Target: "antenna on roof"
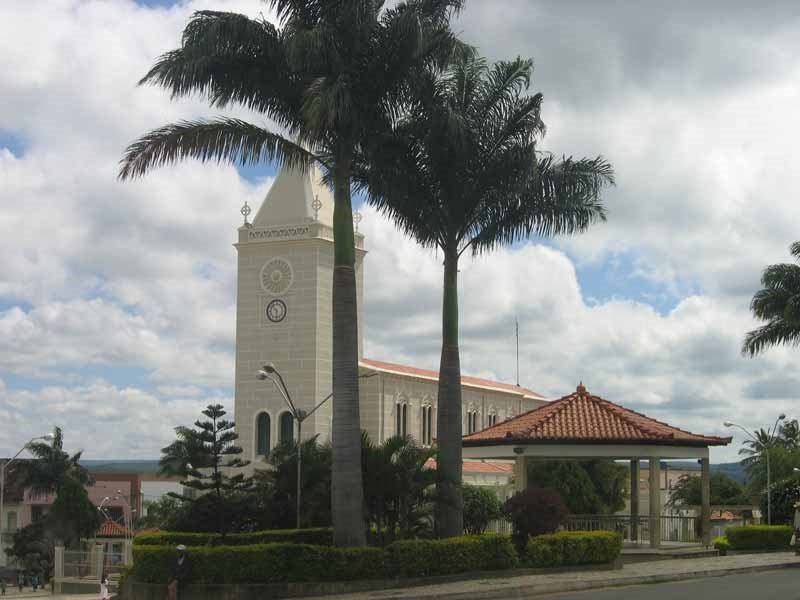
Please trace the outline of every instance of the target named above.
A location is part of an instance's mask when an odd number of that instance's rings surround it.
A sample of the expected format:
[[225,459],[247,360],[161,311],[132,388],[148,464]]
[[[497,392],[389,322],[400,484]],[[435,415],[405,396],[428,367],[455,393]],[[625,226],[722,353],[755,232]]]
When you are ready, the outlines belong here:
[[518,320],[515,316],[515,323],[516,345],[516,384],[518,388],[520,386],[519,379],[519,327]]

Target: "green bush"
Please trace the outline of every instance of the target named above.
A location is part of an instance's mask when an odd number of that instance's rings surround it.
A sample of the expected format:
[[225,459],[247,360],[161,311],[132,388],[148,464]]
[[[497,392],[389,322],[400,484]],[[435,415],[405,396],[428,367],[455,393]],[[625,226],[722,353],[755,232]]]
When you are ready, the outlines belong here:
[[509,535],[486,534],[478,536],[466,536],[441,540],[406,540],[393,543],[386,547],[387,556],[386,562],[388,576],[415,577],[443,575],[473,571],[509,569],[518,565],[518,557]]
[[730,544],[726,536],[721,536],[714,539],[712,543],[715,549],[719,550],[721,555],[725,555],[730,548]]
[[161,532],[143,533],[136,536],[134,540],[134,545],[173,546],[181,544],[188,546],[219,546],[223,544],[227,546],[233,546],[254,545],[276,543],[294,543],[326,546],[333,545],[333,534],[331,528],[317,528],[313,529],[271,530],[248,533],[240,533],[228,534],[223,541],[220,535],[216,533],[171,532]]
[[601,531],[584,532],[576,531],[542,535],[529,539],[526,550],[526,561],[531,565],[537,567],[552,567],[570,565],[576,565],[610,563],[620,555],[622,547],[622,537],[617,532]]
[[[771,487],[771,509],[772,523],[785,525],[793,523],[795,510],[794,505],[800,498],[800,475],[796,474],[773,483]],[[768,514],[767,495],[765,492],[761,498],[761,511],[762,515]]]
[[[191,581],[198,583],[266,583],[374,579],[384,577],[384,551],[376,548],[337,548],[330,546],[314,546],[305,544],[271,543],[267,544],[242,546],[190,547],[187,552],[191,567]],[[173,546],[139,546],[134,547],[135,576],[138,581],[157,583],[166,583],[170,568],[178,553]]]
[[530,537],[552,533],[561,525],[569,512],[560,494],[553,489],[530,487],[525,490],[517,493],[506,501],[504,507],[513,525],[513,537],[514,543],[519,553],[524,554],[527,543]]
[[792,526],[782,525],[772,526],[762,525],[755,526],[732,526],[726,528],[726,535],[731,550],[769,550],[788,549],[793,532]]
[[[187,551],[191,567],[191,581],[199,583],[265,583],[356,580],[441,575],[483,570],[505,569],[517,566],[518,558],[509,536],[491,534],[480,536],[469,536],[444,540],[413,540],[396,542],[385,548],[342,548],[285,543],[235,546],[190,546]],[[174,546],[139,545],[134,546],[134,575],[139,582],[165,583],[177,554]]]

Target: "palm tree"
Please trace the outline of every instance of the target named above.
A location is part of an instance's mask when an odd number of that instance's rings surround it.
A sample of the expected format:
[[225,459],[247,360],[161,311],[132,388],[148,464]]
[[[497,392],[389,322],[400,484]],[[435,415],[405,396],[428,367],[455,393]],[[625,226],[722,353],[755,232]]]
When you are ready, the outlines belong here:
[[427,70],[416,79],[407,106],[391,130],[374,137],[362,164],[358,165],[356,182],[367,192],[369,202],[394,220],[402,230],[424,246],[442,250],[444,265],[442,344],[438,389],[437,442],[438,446],[437,527],[440,536],[457,536],[463,534],[463,516],[460,486],[462,466],[461,442],[462,426],[457,284],[459,259],[464,252],[482,253],[533,234],[545,236],[582,231],[595,221],[604,219],[604,209],[598,198],[602,187],[613,183],[613,168],[601,158],[575,160],[536,153],[536,141],[545,132],[540,116],[541,94],[527,95],[533,62],[521,59],[489,65],[472,52],[462,52],[446,71]]
[[796,262],[770,265],[763,272],[761,280],[763,288],[754,295],[750,307],[752,314],[759,320],[768,323],[747,333],[742,348],[742,354],[752,357],[762,352],[768,347],[787,344],[797,346],[800,342],[800,267],[797,263],[800,259],[800,242],[795,242],[789,249]]
[[351,0],[343,3],[326,0],[267,0],[280,19],[280,30],[262,18],[253,20],[239,14],[208,11],[196,12],[184,31],[181,48],[164,54],[140,83],[156,83],[170,90],[173,96],[205,95],[213,107],[243,106],[258,112],[276,124],[283,134],[239,119],[224,117],[208,120],[182,121],[150,132],[128,147],[119,175],[123,179],[140,176],[154,167],[187,158],[249,164],[270,161],[303,168],[316,161],[334,190],[333,356],[333,426],[332,509],[336,545],[364,545],[358,388],[358,334],[355,269],[355,248],[351,200],[351,173],[355,155],[374,130],[394,116],[397,98],[403,95],[409,74],[427,64],[444,60],[456,44],[448,28],[450,13],[461,8],[462,0],[406,0],[386,10],[383,0]]
[[436,472],[429,462],[436,454],[435,450],[416,445],[412,438],[405,436],[392,436],[376,446],[364,431],[362,432],[362,446],[366,504],[368,513],[382,544],[393,540],[396,532],[403,538],[418,537],[431,531],[430,515],[433,497],[432,493],[436,480]]
[[743,466],[748,467],[759,462],[763,454],[764,450],[770,449],[780,445],[780,440],[763,428],[754,431],[754,439],[747,439],[742,442],[742,447],[738,453],[745,458],[740,462]]
[[25,461],[24,473],[26,484],[35,493],[44,493],[53,492],[57,496],[67,481],[71,479],[83,485],[90,483],[90,477],[86,468],[79,464],[82,453],[82,450],[71,455],[63,450],[63,433],[60,427],[55,427],[53,431],[53,438],[51,442],[32,442],[27,447],[34,460]]

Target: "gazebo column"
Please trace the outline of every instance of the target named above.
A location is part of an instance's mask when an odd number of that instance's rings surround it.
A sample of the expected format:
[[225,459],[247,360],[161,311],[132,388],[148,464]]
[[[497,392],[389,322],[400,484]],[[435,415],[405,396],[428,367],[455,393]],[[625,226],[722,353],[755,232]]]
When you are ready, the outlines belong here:
[[649,460],[649,518],[650,540],[650,547],[657,548],[660,546],[661,536],[661,506],[660,483],[660,458],[656,457]]
[[711,544],[711,524],[710,519],[711,515],[710,504],[710,467],[709,458],[704,458],[700,460],[701,468],[701,520],[702,542],[704,546],[709,547]]
[[640,462],[639,458],[633,458],[630,463],[630,518],[631,516],[630,533],[631,541],[635,543],[639,541],[639,514],[640,510],[639,506],[640,498],[639,488],[640,472]]
[[515,491],[518,492],[526,490],[528,485],[528,461],[526,456],[522,455],[518,455],[515,460],[514,469],[514,473]]

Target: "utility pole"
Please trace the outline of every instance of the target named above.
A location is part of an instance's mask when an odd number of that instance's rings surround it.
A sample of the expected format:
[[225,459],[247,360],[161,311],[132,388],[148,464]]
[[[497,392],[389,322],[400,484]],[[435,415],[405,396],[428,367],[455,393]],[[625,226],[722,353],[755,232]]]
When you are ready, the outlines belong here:
[[519,327],[518,320],[515,316],[515,323],[516,345],[516,384],[519,388],[520,385],[519,374]]

